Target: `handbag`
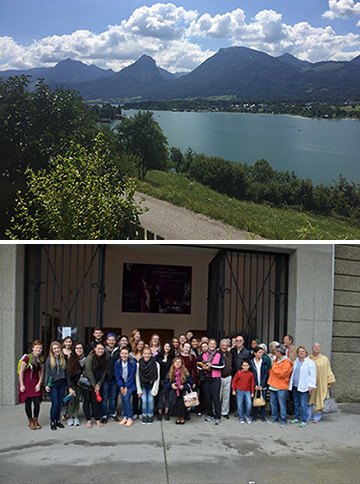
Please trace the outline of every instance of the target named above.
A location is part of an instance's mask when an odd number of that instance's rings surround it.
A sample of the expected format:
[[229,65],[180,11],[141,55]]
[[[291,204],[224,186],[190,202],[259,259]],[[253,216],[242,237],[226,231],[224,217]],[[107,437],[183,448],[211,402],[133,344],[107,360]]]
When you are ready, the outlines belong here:
[[198,395],[196,391],[191,391],[183,394],[183,399],[185,407],[199,406],[199,400]]
[[78,381],[78,386],[83,389],[86,390],[92,390],[92,386],[90,381],[89,378],[85,377],[86,376],[81,375]]
[[[266,405],[266,402],[262,395],[262,392],[259,390],[257,390],[254,397],[253,402],[253,407],[261,407]],[[258,398],[258,391],[260,395]]]
[[328,394],[324,401],[324,408],[322,409],[322,413],[325,414],[329,414],[337,412],[338,408],[336,399],[332,397],[331,396],[330,390],[329,389]]

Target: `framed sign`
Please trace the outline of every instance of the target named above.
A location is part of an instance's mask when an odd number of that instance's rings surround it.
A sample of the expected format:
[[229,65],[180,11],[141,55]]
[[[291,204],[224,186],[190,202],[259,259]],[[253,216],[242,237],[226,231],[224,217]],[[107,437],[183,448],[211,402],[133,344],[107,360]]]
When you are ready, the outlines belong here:
[[191,314],[191,289],[192,267],[184,266],[141,264],[124,263],[123,270],[123,287],[122,312],[151,313]]

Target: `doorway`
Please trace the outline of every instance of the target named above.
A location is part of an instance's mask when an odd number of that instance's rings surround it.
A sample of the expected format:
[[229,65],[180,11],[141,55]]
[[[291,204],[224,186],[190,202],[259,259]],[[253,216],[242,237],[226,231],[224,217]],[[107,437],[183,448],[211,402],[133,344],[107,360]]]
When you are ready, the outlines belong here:
[[247,344],[249,339],[256,336],[261,342],[268,344],[274,340],[279,341],[286,332],[287,324],[288,290],[288,254],[240,250],[220,250],[209,265],[208,296],[208,335],[218,340],[225,336],[232,336],[239,333],[243,334]]

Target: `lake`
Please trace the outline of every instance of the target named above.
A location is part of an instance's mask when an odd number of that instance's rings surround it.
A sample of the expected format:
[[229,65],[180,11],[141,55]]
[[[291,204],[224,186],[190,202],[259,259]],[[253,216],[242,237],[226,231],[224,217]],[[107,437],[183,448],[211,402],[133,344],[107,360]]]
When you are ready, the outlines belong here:
[[[360,183],[360,121],[349,119],[334,120],[305,118],[287,115],[231,113],[210,113],[155,111],[154,118],[162,128],[170,146],[179,147],[184,153],[190,146],[196,153],[203,153],[208,156],[218,156],[228,160],[251,164],[262,158],[267,159],[274,169],[281,171],[294,171],[300,178],[310,178],[315,184],[322,183],[328,184],[341,173],[349,181]],[[138,110],[126,110],[125,114],[132,117]]]

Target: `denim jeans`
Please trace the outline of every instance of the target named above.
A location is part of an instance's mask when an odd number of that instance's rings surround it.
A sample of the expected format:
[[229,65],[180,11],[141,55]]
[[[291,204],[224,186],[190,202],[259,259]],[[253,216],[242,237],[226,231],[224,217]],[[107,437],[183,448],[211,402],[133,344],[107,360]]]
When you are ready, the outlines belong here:
[[313,405],[311,404],[310,406],[309,404],[307,408],[308,412],[308,421],[311,420],[315,420],[318,422],[321,420],[323,415],[322,412],[315,412],[313,416]]
[[297,420],[301,420],[303,422],[307,422],[308,418],[308,400],[309,392],[299,392],[297,388],[298,387],[293,387],[293,394],[295,410],[295,416]]
[[131,402],[132,392],[128,390],[127,390],[126,394],[124,397],[121,393],[122,411],[123,417],[128,419],[132,419],[133,417],[132,400]]
[[66,382],[65,378],[64,379],[56,380],[53,384],[51,388],[50,395],[51,402],[50,417],[51,421],[55,420],[58,421],[60,420],[61,406],[62,400],[65,396]]
[[113,380],[107,380],[105,379],[102,386],[101,391],[102,400],[101,404],[102,416],[105,417],[111,415],[113,416],[116,415],[117,402],[118,392],[118,387],[115,379]]
[[249,391],[236,390],[236,396],[237,412],[240,420],[243,420],[245,417],[250,418],[251,410],[252,409],[251,392]]
[[151,394],[151,387],[149,386],[145,386],[143,387],[142,388],[142,395],[141,400],[142,398],[142,415],[146,416],[151,417],[154,415],[154,398]]
[[280,390],[276,391],[270,390],[270,397],[271,413],[273,421],[279,420],[279,409],[280,411],[280,420],[285,423],[287,422],[286,402],[287,398],[288,390]]

